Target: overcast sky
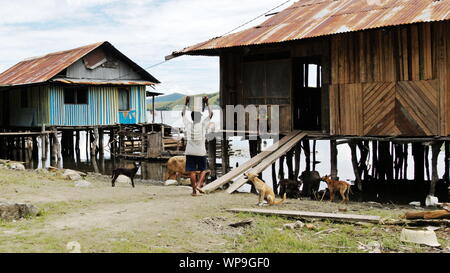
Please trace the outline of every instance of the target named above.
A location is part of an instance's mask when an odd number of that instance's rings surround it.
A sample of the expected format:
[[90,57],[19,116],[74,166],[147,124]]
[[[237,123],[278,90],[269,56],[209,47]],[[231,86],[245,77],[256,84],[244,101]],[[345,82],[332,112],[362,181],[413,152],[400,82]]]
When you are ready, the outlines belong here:
[[[145,68],[164,60],[164,57],[172,52],[223,34],[286,1],[283,0],[125,0],[0,0],[0,71],[4,71],[11,66],[28,57],[43,55],[50,52],[69,49],[101,41],[108,41],[130,58]],[[219,70],[217,57],[199,57],[183,56],[148,71],[163,83],[156,89],[164,93],[182,92],[190,94],[218,91]],[[247,26],[249,27],[261,22],[259,20]],[[292,1],[282,8],[285,8],[294,1]]]

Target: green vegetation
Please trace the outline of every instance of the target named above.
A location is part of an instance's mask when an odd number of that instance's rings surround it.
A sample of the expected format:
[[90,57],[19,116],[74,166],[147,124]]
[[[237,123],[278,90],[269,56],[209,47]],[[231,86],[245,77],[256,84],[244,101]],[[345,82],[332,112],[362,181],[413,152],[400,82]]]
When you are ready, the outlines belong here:
[[[167,101],[163,98],[167,96],[162,96],[160,101],[156,100],[155,101],[155,109],[158,111],[169,111],[174,109],[175,107],[184,105],[185,99],[185,95],[178,94],[177,96],[171,96],[176,100],[168,101]],[[212,94],[205,94],[195,95],[198,96],[208,96],[210,101],[210,105],[214,107],[220,106],[220,102],[219,93],[214,93]],[[150,101],[147,105],[147,109],[151,111],[152,105]],[[167,95],[170,96],[172,95]]]
[[[262,216],[247,214],[241,214],[240,218],[245,219],[252,218],[255,223],[254,227],[250,229],[246,229],[245,233],[234,240],[235,249],[232,251],[250,253],[361,253],[365,253],[370,251],[369,243],[376,242],[380,244],[380,249],[383,253],[388,252],[402,252],[415,253],[432,251],[429,247],[406,243],[400,241],[400,234],[403,227],[397,226],[363,225],[343,224],[326,221],[313,221],[314,229],[303,228],[295,230],[290,230],[282,229],[284,224],[295,222],[295,220],[290,220],[272,216]],[[450,245],[450,238],[442,236],[445,232],[439,234],[440,242],[444,247]]]

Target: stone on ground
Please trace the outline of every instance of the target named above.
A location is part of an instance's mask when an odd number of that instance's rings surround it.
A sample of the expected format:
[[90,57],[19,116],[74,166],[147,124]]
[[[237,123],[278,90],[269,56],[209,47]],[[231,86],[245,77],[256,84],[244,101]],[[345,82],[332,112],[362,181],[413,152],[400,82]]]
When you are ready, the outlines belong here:
[[37,216],[39,212],[38,208],[31,204],[13,203],[0,203],[0,218],[6,220],[10,221],[15,220],[19,220],[26,217],[32,217]]

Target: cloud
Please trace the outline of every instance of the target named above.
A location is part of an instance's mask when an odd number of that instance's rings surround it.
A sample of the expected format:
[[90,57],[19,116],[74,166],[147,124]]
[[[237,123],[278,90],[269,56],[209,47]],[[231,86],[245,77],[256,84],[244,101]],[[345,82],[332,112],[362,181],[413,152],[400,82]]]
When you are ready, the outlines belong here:
[[[109,41],[120,50],[144,68],[162,61],[164,57],[174,51],[223,34],[247,21],[280,4],[284,0],[242,0],[238,1],[224,0],[130,0],[126,1],[114,0],[42,0],[38,1],[26,0],[17,0],[13,1],[2,1],[0,12],[0,71],[4,70],[27,57],[43,55],[49,52],[68,49],[100,41]],[[198,93],[218,91],[219,81],[219,71],[218,58],[208,57],[186,57],[178,58],[150,70],[153,75],[163,82],[157,90],[168,93],[172,91]]]

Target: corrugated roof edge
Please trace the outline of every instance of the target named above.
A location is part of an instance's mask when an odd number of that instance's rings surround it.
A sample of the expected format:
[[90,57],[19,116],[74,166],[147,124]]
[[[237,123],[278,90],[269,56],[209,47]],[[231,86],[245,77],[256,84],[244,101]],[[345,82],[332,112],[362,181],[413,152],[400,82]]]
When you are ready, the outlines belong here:
[[225,36],[220,37],[216,37],[204,42],[200,43],[196,45],[184,48],[182,51],[173,51],[171,55],[166,56],[166,60],[169,60],[178,57],[186,55],[195,56],[219,56],[219,52],[217,55],[206,54],[206,52],[217,51],[217,50],[238,48],[242,48],[250,46],[255,46],[274,45],[298,41],[311,39],[323,37],[327,37],[344,34],[350,33],[354,33],[369,30],[381,29],[389,27],[401,26],[417,24],[424,23],[438,22],[449,21],[450,19],[445,20],[425,21],[420,21],[412,23],[399,24],[393,25],[388,25],[380,27],[369,28],[361,30],[350,30],[348,31],[329,34],[319,35],[309,37],[300,39],[295,39],[283,41],[272,42],[253,44],[247,44],[235,46],[223,47],[194,50],[184,51],[187,49],[194,47],[200,47],[210,42],[220,38],[225,37]]

